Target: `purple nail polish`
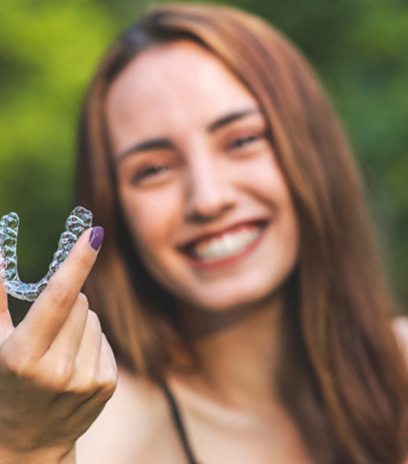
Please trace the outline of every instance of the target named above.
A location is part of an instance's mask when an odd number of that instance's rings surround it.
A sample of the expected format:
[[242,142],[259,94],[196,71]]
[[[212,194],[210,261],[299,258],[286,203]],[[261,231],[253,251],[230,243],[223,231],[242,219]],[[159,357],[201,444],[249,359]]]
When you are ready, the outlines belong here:
[[92,229],[92,231],[89,240],[90,245],[95,251],[99,250],[100,247],[102,243],[104,235],[104,231],[103,227],[97,226]]

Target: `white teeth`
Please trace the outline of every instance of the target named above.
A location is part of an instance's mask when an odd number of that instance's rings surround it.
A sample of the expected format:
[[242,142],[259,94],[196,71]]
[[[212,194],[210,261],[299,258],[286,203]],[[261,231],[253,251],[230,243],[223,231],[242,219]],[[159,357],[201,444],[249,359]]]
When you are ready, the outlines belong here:
[[200,243],[194,247],[193,251],[196,258],[207,262],[219,260],[236,254],[242,251],[258,238],[261,232],[260,228],[255,229],[245,230],[236,232],[232,232],[225,234],[219,238],[213,239],[204,243]]

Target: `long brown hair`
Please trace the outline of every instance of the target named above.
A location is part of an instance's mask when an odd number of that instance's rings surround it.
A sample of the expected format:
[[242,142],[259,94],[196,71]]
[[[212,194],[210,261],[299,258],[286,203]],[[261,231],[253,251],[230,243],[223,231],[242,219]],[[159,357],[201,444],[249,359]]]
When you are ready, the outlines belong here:
[[77,201],[93,210],[96,223],[106,227],[106,239],[100,257],[86,288],[92,305],[98,310],[106,331],[120,359],[135,371],[157,379],[172,360],[171,351],[174,344],[189,347],[182,324],[172,309],[172,298],[151,279],[135,253],[122,215],[104,118],[104,101],[109,86],[129,62],[153,45],[181,39],[193,40],[212,52],[233,72],[258,100],[270,129],[271,140],[294,202],[301,230],[299,263],[290,281],[282,337],[282,364],[279,381],[283,403],[298,425],[312,454],[319,463],[399,464],[408,453],[408,377],[392,332],[390,318],[395,306],[385,284],[358,173],[342,130],[314,74],[302,56],[290,42],[263,20],[229,7],[202,5],[175,4],[156,7],[145,12],[138,23],[124,32],[109,50],[91,85],[81,118],[77,175]]

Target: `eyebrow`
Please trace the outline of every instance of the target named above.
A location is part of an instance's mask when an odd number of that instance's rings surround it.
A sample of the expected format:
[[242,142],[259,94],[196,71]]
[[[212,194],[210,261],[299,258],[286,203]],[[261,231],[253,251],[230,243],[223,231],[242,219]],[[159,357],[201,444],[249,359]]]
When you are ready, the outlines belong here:
[[250,108],[242,110],[233,112],[221,117],[210,124],[207,128],[208,132],[212,133],[224,126],[230,124],[230,123],[254,113],[260,113],[260,108]]
[[[150,139],[143,141],[131,146],[118,154],[115,158],[115,164],[117,165],[130,155],[142,152],[163,149],[174,148],[173,142],[168,138],[157,138],[153,139]],[[245,109],[231,112],[217,119],[209,124],[206,129],[208,133],[213,133],[225,126],[235,121],[246,117],[253,114],[261,114],[261,110],[257,107]]]

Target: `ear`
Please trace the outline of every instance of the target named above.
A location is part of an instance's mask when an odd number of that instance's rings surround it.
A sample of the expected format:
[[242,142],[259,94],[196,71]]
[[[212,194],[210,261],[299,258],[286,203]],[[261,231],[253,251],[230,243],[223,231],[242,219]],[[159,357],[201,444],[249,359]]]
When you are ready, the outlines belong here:
[[395,318],[392,322],[392,327],[394,331],[398,344],[400,347],[405,358],[407,363],[408,368],[408,317],[400,316]]

